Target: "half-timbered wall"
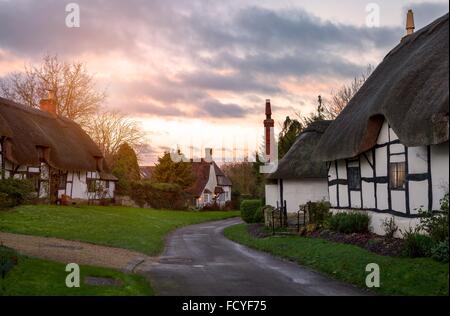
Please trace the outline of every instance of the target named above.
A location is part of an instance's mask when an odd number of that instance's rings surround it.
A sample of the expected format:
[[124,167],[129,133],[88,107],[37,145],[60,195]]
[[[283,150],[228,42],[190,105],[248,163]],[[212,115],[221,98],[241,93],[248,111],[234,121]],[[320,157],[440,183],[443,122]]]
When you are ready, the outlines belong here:
[[[79,171],[81,172],[67,172],[65,187],[58,188],[58,197],[61,198],[63,194],[69,196],[73,199],[88,200],[101,198],[94,192],[89,192],[87,182],[89,180],[93,180],[104,189],[105,194],[104,198],[114,198],[115,182],[100,179],[100,175],[97,171],[93,172]],[[17,179],[31,179],[35,180],[36,190],[39,198],[43,198],[48,197],[49,191],[49,176],[50,172],[48,164],[42,163],[37,166],[18,166],[5,159],[3,148],[3,139],[0,138],[0,179],[10,178],[11,176]]]
[[[439,202],[448,190],[449,180],[449,151],[448,142],[438,145],[415,147],[405,147],[400,141],[395,133],[385,120],[382,127],[375,147],[353,159],[333,161],[328,164],[329,172],[328,185],[331,205],[334,210],[364,210],[382,214],[389,214],[405,218],[417,218],[419,209],[430,210],[437,210],[440,206]],[[401,188],[391,187],[391,176],[389,169],[396,163],[404,163],[405,169],[405,185]],[[360,170],[360,186],[358,187],[349,179],[348,174],[352,167]],[[386,216],[375,216],[382,218]]]

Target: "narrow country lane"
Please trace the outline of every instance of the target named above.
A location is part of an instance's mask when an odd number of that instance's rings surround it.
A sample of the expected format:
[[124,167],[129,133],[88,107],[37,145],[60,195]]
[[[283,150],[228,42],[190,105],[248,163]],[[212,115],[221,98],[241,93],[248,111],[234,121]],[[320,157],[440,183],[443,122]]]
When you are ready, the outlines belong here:
[[252,250],[231,241],[223,236],[223,230],[228,226],[240,223],[240,219],[235,218],[221,221],[205,223],[181,228],[172,233],[167,239],[166,248],[158,263],[140,265],[137,272],[143,273],[150,279],[155,290],[160,295],[206,296],[210,295],[227,296],[242,296],[246,295],[257,296],[308,295],[367,295],[368,293],[357,288],[331,279],[293,263],[282,260],[261,252]]

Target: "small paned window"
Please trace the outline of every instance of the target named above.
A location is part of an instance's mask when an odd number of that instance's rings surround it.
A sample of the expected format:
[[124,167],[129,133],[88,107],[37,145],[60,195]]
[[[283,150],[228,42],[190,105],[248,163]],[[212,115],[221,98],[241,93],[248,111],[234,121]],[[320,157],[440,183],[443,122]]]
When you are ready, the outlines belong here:
[[390,163],[389,169],[390,181],[390,188],[394,190],[401,190],[405,189],[406,179],[406,167],[405,162],[396,162],[394,163]]
[[348,167],[347,174],[348,172],[348,184],[349,190],[361,190],[361,177],[360,168],[358,167]]

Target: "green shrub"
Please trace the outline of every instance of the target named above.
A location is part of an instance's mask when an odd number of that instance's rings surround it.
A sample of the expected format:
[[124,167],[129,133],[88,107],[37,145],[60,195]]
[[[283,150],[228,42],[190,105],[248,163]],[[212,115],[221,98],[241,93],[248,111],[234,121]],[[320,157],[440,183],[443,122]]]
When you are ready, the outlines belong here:
[[10,207],[11,203],[11,201],[7,193],[0,192],[0,210],[3,209]]
[[309,203],[309,223],[314,224],[318,226],[323,226],[324,224],[332,214],[330,212],[330,203],[328,202],[323,201],[319,202],[315,202]]
[[386,237],[390,239],[394,237],[399,228],[395,221],[394,217],[388,217],[390,218],[385,218],[382,223],[382,227],[383,227],[385,233],[385,237]]
[[448,240],[449,236],[449,210],[448,203],[449,197],[448,192],[441,201],[441,211],[437,212],[419,211],[420,215],[421,215],[419,228],[429,234],[432,239],[437,242]]
[[17,254],[15,251],[9,248],[4,247],[0,244],[0,280],[4,278],[9,271],[18,263]]
[[260,207],[255,211],[254,216],[253,222],[256,223],[262,223],[264,222],[264,218],[263,207]]
[[369,231],[369,223],[370,219],[368,215],[363,213],[338,213],[331,216],[327,221],[327,225],[329,229],[339,232],[348,234],[351,233],[365,233]]
[[147,181],[134,181],[130,183],[130,197],[141,207],[147,206],[158,209],[186,209],[190,195],[184,192],[179,185],[167,183],[154,183]]
[[413,258],[420,257],[431,257],[431,252],[435,245],[431,237],[419,233],[418,229],[414,230],[410,228],[410,229],[405,232],[402,232],[404,241],[403,250],[403,255],[407,257]]
[[434,260],[439,261],[444,263],[448,263],[449,261],[449,241],[447,238],[447,240],[440,242],[439,242],[435,245],[431,251],[431,256]]
[[[263,221],[263,217],[262,212],[260,209],[262,208],[262,202],[259,200],[243,200],[240,206],[241,216],[244,221],[248,223],[253,223]],[[256,214],[259,210],[261,213],[261,215]]]
[[11,178],[7,178],[9,179],[0,180],[0,208],[8,208],[17,206],[25,203],[29,203],[33,197],[33,193],[35,192],[33,184],[28,180],[23,180]]

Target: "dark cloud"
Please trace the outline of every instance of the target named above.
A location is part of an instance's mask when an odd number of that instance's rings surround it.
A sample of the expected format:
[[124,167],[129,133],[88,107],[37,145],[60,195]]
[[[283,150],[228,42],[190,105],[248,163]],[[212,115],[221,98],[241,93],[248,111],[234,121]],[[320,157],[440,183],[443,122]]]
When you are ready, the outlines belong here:
[[196,114],[197,117],[203,117],[226,118],[244,118],[247,114],[251,113],[251,109],[244,108],[236,104],[224,104],[216,100],[209,100],[202,103],[198,110]]
[[189,116],[187,112],[177,106],[173,105],[168,105],[160,106],[162,105],[157,105],[151,102],[139,101],[132,99],[124,104],[119,104],[113,105],[114,108],[134,114],[140,114],[152,116],[165,117],[174,117]]
[[323,21],[319,18],[301,9],[295,9],[287,11],[275,11],[258,7],[250,7],[240,11],[229,21],[220,23],[215,17],[193,16],[188,22],[198,42],[211,48],[225,50],[238,49],[243,45],[248,49],[256,49],[266,52],[282,52],[289,49],[301,47],[307,51],[326,50],[338,46],[344,46],[348,49],[356,49],[370,46],[387,47],[398,40],[397,28],[370,28],[339,24]]
[[189,100],[184,104],[171,104],[161,105],[150,102],[140,101],[132,96],[129,96],[129,100],[124,103],[119,103],[113,104],[113,108],[137,115],[144,115],[170,118],[175,117],[206,118],[242,118],[253,112],[253,107],[244,107],[236,104],[228,103],[223,103],[216,99],[207,96],[203,98]]
[[199,71],[187,73],[179,76],[180,80],[182,80],[184,86],[201,89],[214,90],[231,91],[240,93],[245,92],[259,92],[273,94],[281,92],[280,88],[273,82],[264,82],[249,74],[243,66],[236,73],[230,74],[221,74],[208,71]]

